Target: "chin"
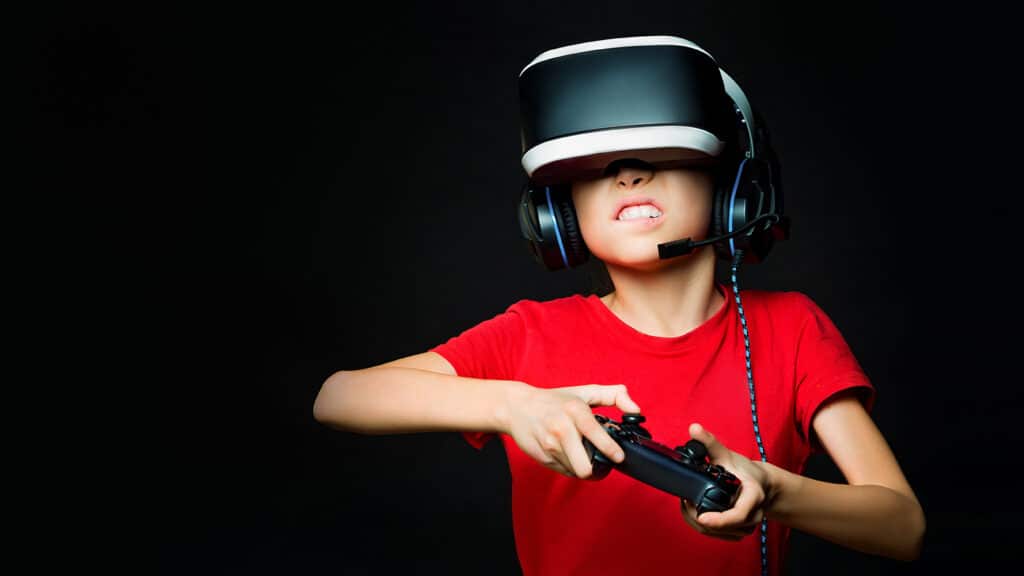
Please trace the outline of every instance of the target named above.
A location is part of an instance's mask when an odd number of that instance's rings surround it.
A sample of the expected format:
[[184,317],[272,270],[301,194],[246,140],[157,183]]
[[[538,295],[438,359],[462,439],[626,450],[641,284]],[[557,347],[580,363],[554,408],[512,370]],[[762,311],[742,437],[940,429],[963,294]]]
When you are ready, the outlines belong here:
[[602,258],[606,265],[610,267],[648,271],[654,271],[665,267],[678,258],[674,258],[669,260],[662,260],[656,249],[652,252],[646,251],[642,254],[638,254],[620,255],[616,257],[608,258]]

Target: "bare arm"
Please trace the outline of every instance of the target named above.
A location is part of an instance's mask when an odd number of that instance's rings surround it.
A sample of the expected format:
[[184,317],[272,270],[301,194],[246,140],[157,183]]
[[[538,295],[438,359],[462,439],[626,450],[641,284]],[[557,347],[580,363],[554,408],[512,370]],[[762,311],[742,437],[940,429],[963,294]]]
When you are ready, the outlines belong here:
[[889,446],[861,404],[850,395],[829,402],[816,414],[812,425],[819,439],[849,484],[834,484],[805,477],[774,467],[771,475],[775,488],[766,507],[768,517],[794,528],[856,550],[902,560],[913,560],[919,556],[925,530],[924,513]]
[[522,381],[460,377],[444,357],[429,351],[365,369],[335,372],[325,381],[315,400],[313,412],[316,420],[333,428],[367,434],[384,434],[452,430],[466,430],[509,434],[524,452],[545,466],[570,477],[588,477],[593,471],[581,439],[585,437],[614,462],[621,462],[624,456],[621,449],[595,419],[590,406],[616,406],[625,412],[639,412],[641,408],[629,397],[624,385],[589,384],[548,389],[534,387]]
[[527,386],[524,382],[477,379],[457,376],[455,370],[446,359],[437,353],[429,351],[365,369],[335,372],[324,382],[314,404],[314,416],[317,421],[333,428],[368,434],[383,434],[448,430],[501,431],[506,417],[502,412],[509,403],[508,395]]
[[925,519],[922,509],[885,440],[859,401],[851,396],[839,396],[825,404],[815,415],[812,426],[827,451],[847,479],[848,484],[823,482],[796,474],[772,464],[751,460],[728,449],[698,423],[691,424],[690,434],[706,445],[713,461],[724,466],[739,477],[743,486],[733,508],[723,512],[706,512],[698,516],[693,505],[684,501],[685,516],[689,524],[702,533],[729,540],[737,540],[751,534],[760,524],[763,517],[855,550],[906,561],[919,557],[925,529]]

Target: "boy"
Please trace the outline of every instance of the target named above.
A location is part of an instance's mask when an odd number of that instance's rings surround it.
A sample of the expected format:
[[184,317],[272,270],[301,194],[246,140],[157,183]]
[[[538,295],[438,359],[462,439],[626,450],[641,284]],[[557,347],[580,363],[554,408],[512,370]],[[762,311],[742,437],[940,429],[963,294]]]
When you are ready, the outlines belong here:
[[[336,372],[326,380],[313,408],[317,420],[332,427],[369,434],[459,429],[476,448],[501,435],[512,474],[514,532],[523,574],[661,573],[738,574],[762,570],[782,574],[789,531],[794,528],[864,552],[910,561],[919,555],[925,524],[923,511],[886,442],[868,414],[875,392],[835,326],[808,297],[798,292],[743,291],[715,281],[716,249],[706,244],[681,257],[661,258],[657,246],[684,237],[703,239],[710,236],[717,174],[702,167],[660,167],[624,152],[607,164],[601,175],[571,178],[572,220],[563,220],[607,270],[615,290],[603,297],[574,295],[544,302],[520,300],[498,315],[425,352],[369,368]],[[583,438],[617,463],[624,453],[593,417],[596,412],[621,421],[621,413],[642,413],[655,441],[683,443],[689,436],[705,443],[712,462],[723,466],[743,482],[732,509],[698,515],[691,504],[618,473],[594,482]],[[849,484],[824,483],[801,475],[810,453],[825,449]],[[757,380],[756,435],[751,432],[752,392],[740,383]],[[768,519],[761,541],[750,537]],[[752,373],[741,361],[749,351]]]

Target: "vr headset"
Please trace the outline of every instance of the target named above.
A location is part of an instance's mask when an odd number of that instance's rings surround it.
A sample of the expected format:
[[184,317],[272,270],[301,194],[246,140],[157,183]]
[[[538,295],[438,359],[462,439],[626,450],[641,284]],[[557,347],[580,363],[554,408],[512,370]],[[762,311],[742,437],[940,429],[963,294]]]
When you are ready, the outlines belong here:
[[687,239],[658,246],[662,259],[685,254],[701,244],[714,243],[719,257],[730,261],[740,249],[755,262],[765,259],[773,240],[788,238],[789,221],[782,213],[782,192],[777,158],[770,146],[767,130],[737,83],[723,70],[709,53],[689,40],[673,36],[635,36],[580,43],[545,51],[532,60],[519,74],[519,91],[522,165],[528,177],[520,207],[520,227],[536,259],[550,269],[574,267],[587,259],[587,251],[576,228],[569,187],[570,182],[602,178],[612,162],[638,160],[659,170],[686,167],[712,169],[724,177],[716,177],[715,208],[711,233],[716,237],[698,244]]

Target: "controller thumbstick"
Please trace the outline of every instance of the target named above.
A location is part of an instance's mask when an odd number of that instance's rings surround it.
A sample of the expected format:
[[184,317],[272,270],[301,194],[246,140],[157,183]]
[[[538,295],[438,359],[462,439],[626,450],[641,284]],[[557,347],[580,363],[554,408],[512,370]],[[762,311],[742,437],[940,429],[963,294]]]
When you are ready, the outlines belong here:
[[683,457],[695,462],[696,463],[704,463],[707,458],[707,451],[705,446],[699,441],[691,438],[684,446],[676,447],[676,451],[680,453]]
[[634,424],[639,424],[646,421],[646,418],[642,415],[638,413],[633,413],[629,414],[623,414],[623,424],[631,425]]
[[624,430],[628,431],[648,439],[652,438],[651,433],[639,424],[647,419],[639,413],[631,413],[629,414],[624,414],[622,426]]

